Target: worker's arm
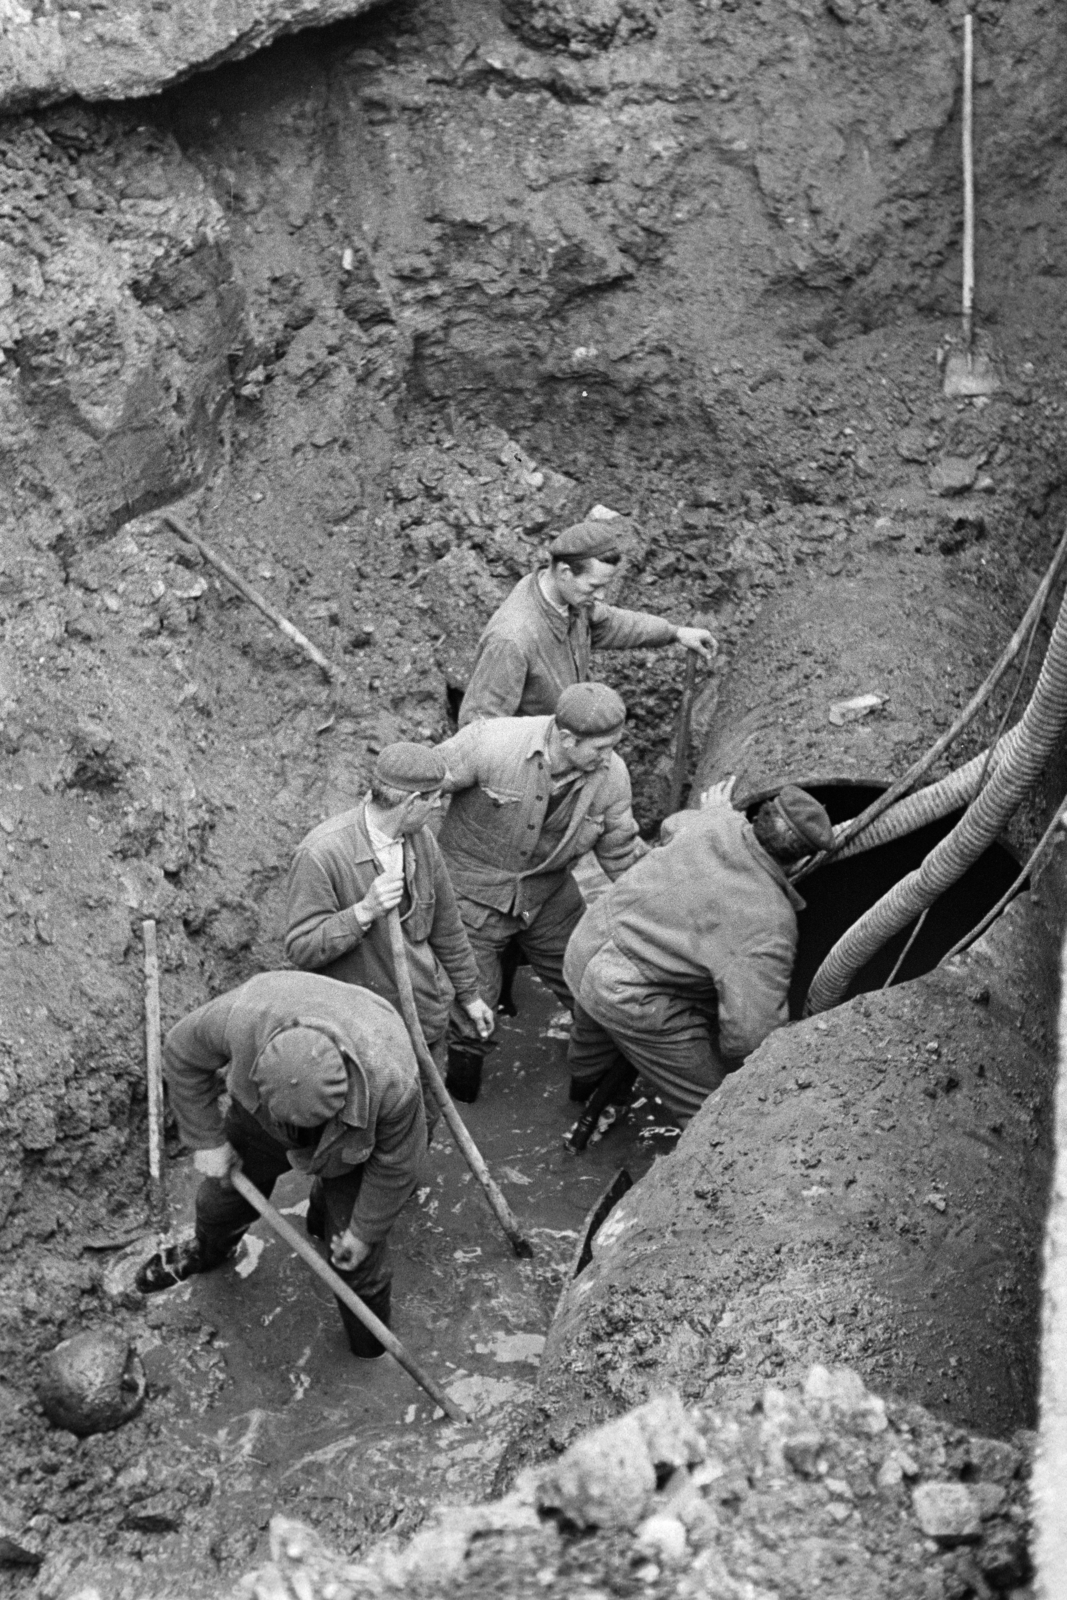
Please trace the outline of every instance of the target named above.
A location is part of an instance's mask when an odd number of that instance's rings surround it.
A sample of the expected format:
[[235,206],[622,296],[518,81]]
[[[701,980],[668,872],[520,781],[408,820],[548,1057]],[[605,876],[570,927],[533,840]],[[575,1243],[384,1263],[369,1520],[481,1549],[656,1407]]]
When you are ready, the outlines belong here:
[[232,992],[207,1003],[189,1014],[168,1031],[163,1048],[164,1072],[169,1090],[169,1097],[183,1143],[195,1151],[217,1151],[228,1145],[223,1134],[223,1119],[218,1103],[225,1088],[224,1073],[231,1057],[226,1038],[226,1028],[235,997]]
[[426,1128],[421,1089],[417,1083],[388,1088],[378,1109],[374,1150],[364,1166],[362,1182],[346,1233],[369,1245],[385,1238],[416,1185],[419,1166],[426,1149]]
[[442,790],[449,794],[474,786],[480,779],[481,725],[476,722],[461,728],[457,734],[444,741],[437,747],[446,764],[447,774]]
[[788,995],[795,955],[795,944],[784,936],[769,930],[765,939],[744,949],[723,973],[713,973],[718,997],[719,1053],[728,1058],[745,1058],[773,1031],[788,1022]]
[[590,636],[593,647],[600,649],[623,649],[664,645],[677,642],[711,660],[717,651],[717,642],[708,629],[677,624],[651,614],[622,609],[600,602],[593,609],[590,621]]
[[607,773],[602,780],[609,787],[604,812],[604,828],[593,848],[601,867],[610,879],[615,880],[638,860],[648,852],[648,846],[640,839],[637,825],[632,812],[632,791],[628,772],[620,757],[613,755]]
[[288,878],[285,948],[286,957],[299,969],[314,971],[324,969],[359,944],[370,927],[401,901],[403,891],[403,872],[377,875],[364,897],[351,906],[340,907],[331,876],[319,861],[305,852],[297,851]]
[[480,645],[459,714],[459,724],[461,728],[479,720],[512,716],[518,714],[528,672],[527,656],[516,642],[500,634],[490,634]]

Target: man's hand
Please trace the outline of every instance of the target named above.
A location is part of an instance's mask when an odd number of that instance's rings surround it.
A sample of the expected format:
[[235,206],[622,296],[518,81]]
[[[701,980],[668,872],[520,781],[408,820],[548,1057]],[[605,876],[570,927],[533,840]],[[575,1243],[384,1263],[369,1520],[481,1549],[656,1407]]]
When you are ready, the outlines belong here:
[[495,1027],[495,1019],[492,1011],[484,1000],[478,996],[471,1000],[463,1002],[463,1008],[474,1024],[480,1039],[484,1040],[489,1038]]
[[702,792],[700,799],[700,809],[706,809],[718,806],[733,809],[732,795],[737,780],[734,774],[717,783],[711,785]]
[[709,662],[714,659],[718,651],[717,641],[708,628],[678,626],[676,630],[676,641],[689,650],[694,651]]
[[357,908],[372,922],[377,921],[399,905],[404,891],[404,879],[402,870],[395,873],[382,873],[376,878]]
[[229,1142],[225,1142],[220,1146],[208,1149],[197,1149],[193,1155],[194,1169],[203,1176],[215,1179],[230,1188],[229,1173],[236,1167],[240,1167],[240,1159],[237,1152]]
[[338,1269],[344,1271],[354,1271],[371,1253],[372,1246],[347,1229],[333,1240],[330,1249],[331,1263]]

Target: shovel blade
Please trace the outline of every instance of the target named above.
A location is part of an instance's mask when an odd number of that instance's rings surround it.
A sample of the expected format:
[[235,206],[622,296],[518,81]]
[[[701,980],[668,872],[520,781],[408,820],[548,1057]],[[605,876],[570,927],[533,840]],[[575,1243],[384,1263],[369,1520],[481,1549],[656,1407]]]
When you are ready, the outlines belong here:
[[987,356],[961,352],[948,355],[945,365],[943,384],[943,392],[946,397],[974,397],[991,395],[1000,388],[999,380]]

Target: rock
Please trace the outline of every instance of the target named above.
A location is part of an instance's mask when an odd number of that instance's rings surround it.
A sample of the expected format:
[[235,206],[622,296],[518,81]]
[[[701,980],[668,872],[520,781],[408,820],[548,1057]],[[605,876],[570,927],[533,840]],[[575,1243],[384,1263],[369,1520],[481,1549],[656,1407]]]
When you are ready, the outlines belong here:
[[538,1480],[535,1497],[542,1510],[554,1510],[579,1527],[621,1528],[635,1526],[647,1509],[661,1473],[668,1469],[685,1467],[705,1459],[705,1446],[676,1392],[655,1397],[625,1417],[596,1429],[569,1449]]
[[928,481],[930,489],[936,494],[942,496],[949,496],[963,493],[974,485],[983,456],[979,455],[966,458],[945,456],[931,470]]
[[664,1513],[655,1513],[644,1520],[636,1530],[638,1546],[641,1552],[666,1565],[680,1564],[687,1554],[688,1544],[687,1531],[682,1522],[675,1516]]
[[288,33],[308,28],[322,28],[370,9],[371,0],[220,0],[209,6],[170,0],[163,8],[149,0],[117,0],[114,4],[77,11],[67,8],[42,11],[28,5],[5,8],[4,52],[0,58],[0,110],[8,112],[77,97],[86,100],[119,100],[152,94],[199,66],[244,58]]
[[47,1417],[56,1426],[82,1436],[116,1429],[139,1411],[145,1398],[146,1380],[142,1363],[124,1335],[114,1330],[95,1330],[63,1341],[44,1358],[36,1395]]
[[0,1499],[0,1565],[37,1566],[42,1562],[44,1554],[31,1534],[24,1532],[24,1518],[16,1506],[7,1500]]
[[950,1481],[938,1481],[920,1484],[913,1492],[913,1507],[921,1529],[929,1537],[948,1545],[977,1539],[981,1532],[978,1508],[968,1488],[962,1483]]
[[184,1519],[185,1497],[174,1491],[163,1491],[142,1502],[133,1505],[128,1508],[123,1519],[123,1527],[137,1531],[155,1533],[171,1533],[179,1530]]
[[804,1395],[806,1401],[827,1407],[830,1413],[837,1416],[855,1432],[872,1435],[885,1431],[887,1420],[884,1402],[878,1397],[868,1394],[859,1375],[845,1367],[828,1369],[820,1365],[812,1365],[805,1380]]
[[896,446],[897,452],[903,460],[914,462],[925,462],[927,456],[926,437],[922,429],[916,428],[909,428],[901,431],[896,440]]

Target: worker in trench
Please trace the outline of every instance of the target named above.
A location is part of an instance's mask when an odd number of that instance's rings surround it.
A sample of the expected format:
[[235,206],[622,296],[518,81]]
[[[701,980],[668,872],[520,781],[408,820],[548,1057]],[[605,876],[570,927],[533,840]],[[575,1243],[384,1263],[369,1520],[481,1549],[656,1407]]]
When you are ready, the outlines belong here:
[[[426,1145],[426,1125],[416,1060],[403,1021],[389,1003],[371,991],[308,972],[277,971],[261,974],[193,1011],[168,1032],[164,1046],[164,1070],[179,1131],[203,1180],[196,1195],[195,1235],[152,1255],[137,1275],[137,1288],[149,1294],[216,1267],[228,1259],[258,1214],[228,1180],[236,1165],[267,1199],[282,1174],[295,1169],[315,1178],[307,1219],[308,1234],[325,1240],[330,1261],[341,1277],[386,1326],[390,1326],[391,1266],[386,1240],[399,1212],[413,1192]],[[339,1309],[353,1355],[369,1360],[385,1353],[382,1345],[339,1300]],[[231,1097],[224,1116],[218,1103],[224,1091]]]
[[681,1127],[685,1125],[705,1099],[771,1032],[788,1021],[788,995],[797,946],[797,913],[804,905],[785,874],[788,866],[833,843],[833,830],[825,809],[806,791],[790,784],[760,806],[751,825],[732,802],[733,777],[705,792],[700,809],[677,813],[662,824],[662,844],[650,852],[586,911],[568,944],[563,971],[576,1002],[569,1051],[573,1099],[584,1100],[615,1073],[624,1096],[636,1072]]
[[[416,1009],[427,1045],[442,1071],[445,1066],[446,1032],[453,1000],[478,1040],[487,1041],[494,1028],[494,1014],[480,994],[479,972],[440,850],[429,825],[440,811],[446,766],[440,750],[402,741],[382,749],[374,764],[369,792],[358,806],[319,825],[298,846],[288,876],[285,954],[295,966],[370,989],[398,1007],[399,998],[385,917],[398,908]],[[427,1084],[423,1083],[428,1124],[436,1122],[438,1104]]]
[[718,647],[708,628],[676,624],[660,617],[607,605],[602,598],[621,560],[628,530],[625,520],[616,516],[602,519],[591,518],[566,529],[549,544],[549,564],[523,578],[491,618],[481,636],[459,717],[460,727],[485,718],[552,715],[565,688],[588,679],[592,649],[627,649],[679,643],[710,661]]
[[[479,971],[482,997],[494,1008],[500,992],[502,952],[514,939],[536,973],[568,1007],[572,997],[563,975],[563,958],[568,939],[581,918],[584,902],[570,870],[576,860],[591,849],[610,880],[615,880],[646,852],[632,812],[629,773],[615,749],[623,732],[627,712],[621,698],[605,684],[587,682],[566,687],[552,716],[474,721],[438,747],[448,769],[445,787],[452,801],[438,837]],[[488,1041],[461,1006],[453,1006],[446,1084],[455,1098],[470,1102],[477,1098]]]

